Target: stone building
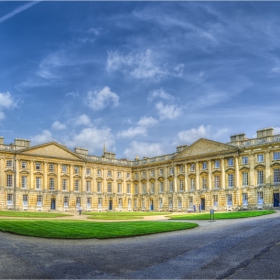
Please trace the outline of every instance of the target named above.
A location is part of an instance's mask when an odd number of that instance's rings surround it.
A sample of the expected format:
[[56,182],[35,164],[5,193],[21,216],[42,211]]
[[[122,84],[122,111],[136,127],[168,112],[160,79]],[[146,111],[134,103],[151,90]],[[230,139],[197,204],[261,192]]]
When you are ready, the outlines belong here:
[[175,153],[154,157],[140,159],[136,157],[134,161],[122,159],[116,159],[114,153],[106,152],[105,148],[101,157],[88,154],[88,150],[84,148],[75,148],[74,152],[62,145],[55,142],[51,142],[35,146],[30,146],[30,141],[23,139],[15,139],[13,144],[8,145],[4,144],[4,138],[0,136],[0,209],[9,209],[43,211],[55,210],[62,211],[75,211],[80,204],[85,211],[191,211],[195,206],[207,211],[213,208],[219,211],[246,209],[265,209],[279,206],[280,168],[280,135],[274,135],[273,127],[257,131],[257,138],[248,139],[244,133],[230,136],[230,142],[226,144],[206,139],[200,139],[190,145],[178,146]]

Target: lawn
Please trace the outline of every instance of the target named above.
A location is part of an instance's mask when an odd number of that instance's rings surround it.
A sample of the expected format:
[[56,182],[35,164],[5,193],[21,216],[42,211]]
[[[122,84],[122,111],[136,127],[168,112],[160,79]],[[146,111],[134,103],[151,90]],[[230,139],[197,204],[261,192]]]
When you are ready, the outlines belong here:
[[[257,211],[248,211],[228,212],[216,212],[214,215],[214,219],[232,219],[245,218],[254,217],[275,213],[275,211],[273,210],[259,210]],[[170,218],[170,219],[179,220],[209,220],[210,218],[210,214],[208,213],[200,213],[198,214],[193,214],[175,215],[171,217]]]
[[0,218],[1,216],[6,217],[17,217],[34,218],[53,218],[67,216],[71,216],[71,215],[59,213],[38,212],[33,212],[17,211],[11,210],[9,211],[0,211]]
[[115,222],[111,223],[107,222],[103,223],[86,221],[64,220],[0,220],[0,230],[4,232],[8,232],[22,235],[38,237],[51,238],[76,239],[96,238],[100,239],[135,236],[182,230],[194,228],[199,225],[193,223],[171,222],[152,222],[148,221],[146,222],[142,221],[128,222]]
[[172,213],[166,212],[84,212],[83,214],[88,216],[89,219],[104,220],[125,220],[138,219],[142,219],[146,216],[166,215],[170,215]]

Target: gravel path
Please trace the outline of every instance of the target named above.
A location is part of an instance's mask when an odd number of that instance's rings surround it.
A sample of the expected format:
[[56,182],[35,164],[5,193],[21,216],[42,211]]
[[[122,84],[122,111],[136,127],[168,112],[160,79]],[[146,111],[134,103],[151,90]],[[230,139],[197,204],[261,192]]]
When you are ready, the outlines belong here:
[[[0,278],[26,279],[65,279],[69,278],[90,279],[95,278],[99,279],[118,278],[126,279],[155,278],[175,279],[182,278],[192,278],[207,279],[211,278],[248,279],[279,278],[280,272],[278,257],[280,250],[280,212],[260,217],[234,220],[219,220],[214,222],[204,221],[193,221],[198,223],[199,227],[193,229],[131,238],[104,240],[56,240],[19,236],[0,232]],[[157,220],[165,219],[160,216]]]

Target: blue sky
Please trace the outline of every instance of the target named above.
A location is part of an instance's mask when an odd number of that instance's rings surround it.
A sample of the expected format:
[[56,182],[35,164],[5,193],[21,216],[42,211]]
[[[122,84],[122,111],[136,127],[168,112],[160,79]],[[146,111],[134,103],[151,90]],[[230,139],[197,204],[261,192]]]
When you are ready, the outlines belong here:
[[192,143],[201,137],[228,143],[231,134],[245,132],[248,138],[254,137],[257,129],[273,126],[276,133],[280,133],[279,117],[280,85],[280,2],[85,2],[0,2],[0,133],[8,145],[16,138],[28,138],[33,145],[55,140],[69,147],[87,147],[91,154],[102,155],[103,138],[106,138],[107,149],[116,153],[118,158],[148,157],[174,152],[177,145]]

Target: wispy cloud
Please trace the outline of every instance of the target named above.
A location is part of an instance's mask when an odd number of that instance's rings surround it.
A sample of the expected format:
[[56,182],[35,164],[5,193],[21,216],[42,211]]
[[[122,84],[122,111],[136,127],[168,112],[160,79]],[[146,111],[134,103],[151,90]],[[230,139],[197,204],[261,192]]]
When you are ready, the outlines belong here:
[[139,52],[126,54],[122,54],[118,52],[109,52],[107,60],[107,71],[111,72],[115,71],[119,71],[126,75],[130,76],[137,79],[150,79],[158,81],[168,77],[181,77],[183,73],[184,64],[178,64],[172,65],[171,63],[167,63],[160,58],[158,54],[149,49],[144,52]]
[[0,18],[0,23],[2,23],[7,20],[11,18],[19,13],[20,13],[26,10],[39,3],[41,1],[33,1],[35,2],[31,2],[21,6],[17,8],[8,14]]
[[156,98],[159,98],[167,100],[172,100],[170,101],[174,100],[174,96],[173,96],[165,91],[165,90],[161,88],[162,89],[157,89],[150,92],[148,96],[148,101],[152,101]]

